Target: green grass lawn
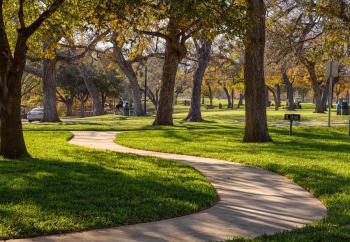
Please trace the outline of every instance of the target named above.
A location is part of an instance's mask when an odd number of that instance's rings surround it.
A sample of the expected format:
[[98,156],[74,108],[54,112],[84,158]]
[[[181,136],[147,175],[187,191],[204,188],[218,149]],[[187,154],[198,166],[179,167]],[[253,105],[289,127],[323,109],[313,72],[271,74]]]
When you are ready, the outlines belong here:
[[328,217],[321,221],[306,227],[306,228],[280,234],[258,238],[254,241],[350,241],[350,141],[346,128],[308,127],[299,127],[295,128],[294,136],[288,137],[288,127],[270,129],[274,142],[265,144],[250,144],[242,143],[243,127],[238,125],[225,126],[208,123],[199,125],[197,129],[192,126],[180,128],[173,130],[151,130],[139,132],[129,132],[118,135],[117,142],[126,146],[150,150],[177,153],[216,158],[248,164],[270,170],[288,177],[311,192],[325,204],[329,211]]
[[[182,121],[186,114],[188,107],[176,105],[174,117],[175,127],[152,127],[153,116],[139,118],[110,115],[79,119],[63,119],[63,123],[55,124],[37,123],[24,125],[26,140],[32,158],[12,161],[0,158],[0,194],[7,194],[0,197],[0,238],[9,238],[109,226],[155,220],[193,212],[210,205],[215,201],[215,191],[197,171],[175,162],[110,152],[99,152],[70,145],[65,141],[70,137],[69,130],[119,130],[130,131],[119,136],[118,142],[128,146],[146,149],[218,158],[247,164],[264,168],[287,176],[322,200],[329,210],[329,216],[325,219],[304,228],[271,236],[257,238],[256,241],[350,241],[350,145],[346,127],[295,127],[293,137],[288,136],[288,127],[273,127],[274,122],[283,122],[284,113],[291,113],[283,109],[276,111],[271,108],[267,109],[271,135],[275,142],[266,144],[245,144],[241,142],[243,133],[244,110],[204,110],[203,115],[207,122],[197,124]],[[313,122],[327,122],[327,114],[313,114],[311,104],[305,104],[302,109],[294,112],[302,114],[302,121]],[[347,116],[337,116],[333,115],[333,122],[347,122]]]
[[[24,124],[24,130],[32,131],[55,130],[65,131],[82,130],[119,130],[124,131],[150,129],[159,129],[159,127],[151,127],[152,123],[154,120],[153,114],[147,117],[128,117],[117,115],[107,115],[98,117],[76,118],[62,118],[62,123],[40,123]],[[272,107],[268,109],[268,120],[270,124],[279,123],[284,122],[284,113],[296,113],[301,114],[302,121],[307,122],[322,122],[327,123],[328,117],[328,113],[319,114],[313,113],[314,106],[311,104],[303,104],[303,109],[294,111],[289,111],[282,108],[277,111]],[[225,109],[219,110],[218,108],[206,110],[204,106],[202,116],[209,122],[213,124],[222,125],[243,124],[245,115],[244,108],[231,110]],[[174,124],[180,127],[184,124],[183,120],[186,116],[189,107],[180,104],[175,106],[174,119]],[[344,123],[348,122],[347,116],[337,116],[334,109],[332,115],[332,122],[337,122]],[[196,128],[199,127],[195,125],[192,127]],[[220,102],[217,99],[216,102]]]
[[69,132],[61,131],[25,131],[25,137],[27,145],[32,157],[15,160],[8,160],[0,157],[0,239],[4,239],[24,237],[121,225],[152,221],[189,214],[211,206],[216,200],[215,190],[201,174],[192,168],[177,162],[153,158],[109,152],[98,151],[68,144],[67,140],[72,136]]

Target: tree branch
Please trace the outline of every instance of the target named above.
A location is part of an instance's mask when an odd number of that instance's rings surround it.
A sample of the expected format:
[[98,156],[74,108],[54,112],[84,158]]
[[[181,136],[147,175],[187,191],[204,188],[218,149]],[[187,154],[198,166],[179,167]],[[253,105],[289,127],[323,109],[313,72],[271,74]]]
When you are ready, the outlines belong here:
[[[108,28],[107,30],[100,34],[94,39],[86,46],[84,47],[81,44],[79,48],[84,48],[85,48],[83,52],[77,55],[72,56],[66,55],[65,55],[62,53],[56,53],[57,59],[60,60],[71,61],[76,60],[82,58],[90,51],[91,51],[91,48],[99,42],[102,38],[103,37],[110,33],[110,31]],[[71,48],[73,48],[72,45]]]
[[135,29],[135,31],[140,33],[156,37],[158,37],[162,38],[166,40],[170,40],[170,38],[166,35],[160,32],[154,31],[148,31]]
[[42,78],[43,76],[43,71],[37,68],[32,66],[26,65],[24,71],[28,73],[36,76]]
[[23,8],[24,8],[23,4],[24,6],[24,1],[26,0],[19,0],[18,18],[19,20],[21,29],[25,29],[24,13]]
[[35,57],[27,55],[26,58],[28,60],[32,62],[40,62],[44,59],[43,58],[37,57]]
[[65,0],[55,0],[35,21],[30,25],[27,27],[23,29],[25,37],[28,38],[42,25],[45,20],[49,18],[52,14],[56,12],[59,7],[63,4]]

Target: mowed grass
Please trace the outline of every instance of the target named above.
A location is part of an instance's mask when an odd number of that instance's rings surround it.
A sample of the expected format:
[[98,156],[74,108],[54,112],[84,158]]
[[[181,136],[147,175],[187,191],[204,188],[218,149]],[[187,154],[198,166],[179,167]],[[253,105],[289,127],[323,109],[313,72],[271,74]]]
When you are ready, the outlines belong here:
[[5,159],[0,157],[0,239],[7,239],[90,229],[152,221],[193,213],[211,206],[216,200],[216,194],[214,189],[205,177],[191,167],[176,162],[154,158],[93,150],[68,144],[67,140],[72,136],[69,132],[61,131],[25,131],[25,137],[27,146],[32,157],[14,160]]
[[243,163],[273,171],[288,177],[311,192],[323,202],[329,210],[328,217],[305,228],[271,236],[265,236],[255,239],[255,241],[350,241],[350,139],[348,135],[348,130],[344,127],[331,128],[325,127],[295,127],[293,137],[288,136],[288,127],[270,127],[270,133],[275,142],[262,144],[250,144],[242,142],[243,132],[243,125],[221,125],[210,123],[199,124],[197,129],[191,124],[184,123],[181,128],[165,130],[154,130],[130,132],[123,133],[117,136],[117,143],[131,147],[150,150],[216,158]]
[[[346,128],[308,127],[295,127],[293,137],[288,137],[288,127],[274,127],[274,123],[283,123],[284,113],[292,113],[284,108],[276,112],[272,107],[268,109],[268,118],[274,143],[264,144],[245,144],[241,142],[243,134],[244,108],[231,110],[223,109],[203,110],[204,123],[193,123],[183,122],[188,106],[176,105],[174,119],[175,127],[151,127],[154,117],[126,117],[111,115],[79,119],[63,119],[63,123],[55,124],[37,123],[24,125],[27,143],[34,159],[15,161],[4,160],[3,165],[9,166],[6,171],[0,166],[0,172],[8,176],[0,176],[0,186],[9,194],[18,194],[12,200],[1,204],[7,204],[6,217],[4,208],[0,207],[0,218],[5,221],[0,229],[0,234],[13,237],[69,231],[145,221],[191,212],[210,204],[215,196],[211,187],[204,178],[190,168],[167,162],[169,169],[163,167],[159,170],[159,163],[164,164],[162,160],[123,155],[111,152],[97,152],[67,145],[66,140],[69,136],[68,130],[113,130],[130,131],[119,135],[117,141],[128,146],[146,149],[218,158],[258,166],[287,176],[322,200],[330,211],[327,218],[304,228],[271,236],[258,237],[255,241],[350,241],[350,146]],[[143,191],[144,185],[147,192],[157,186],[164,187],[163,180],[177,184],[165,186],[179,189],[175,196],[187,196],[175,204],[180,208],[170,211],[167,200],[163,196],[174,196],[161,189],[155,196],[161,196],[165,202],[161,203],[166,209],[161,208],[155,214],[146,212],[155,210],[152,199],[149,204],[144,204],[145,194],[133,191]],[[302,122],[327,122],[327,114],[314,114],[312,104],[304,104],[302,110],[293,111],[302,115]],[[107,200],[119,193],[124,195],[117,195],[118,202],[123,197],[132,198],[133,203],[126,203],[111,207],[107,205],[97,206],[89,200],[95,192],[102,198]],[[94,205],[87,210],[91,217],[84,215],[80,205],[72,205],[66,186],[76,188],[73,197]],[[111,192],[110,178],[125,173],[126,181]],[[62,199],[51,199],[59,202],[46,205],[43,189],[54,197],[63,190]],[[111,211],[125,205],[126,209],[120,209],[122,216],[103,213],[104,209]],[[11,182],[22,178],[26,179],[22,188],[15,189]],[[347,116],[335,116],[334,111],[331,118],[335,122],[347,122]],[[124,164],[125,171],[113,173],[115,164]],[[183,178],[182,168],[188,170],[190,179]],[[54,175],[40,177],[40,170]],[[92,190],[86,196],[80,186]],[[93,175],[96,167],[105,173]],[[75,178],[69,170],[81,175]],[[139,164],[152,164],[152,168]],[[45,182],[49,179],[56,185]],[[130,181],[135,181],[139,185],[134,185]],[[241,242],[248,239],[236,239]],[[198,184],[194,189],[191,184]],[[167,181],[170,173],[172,178]],[[101,189],[105,184],[106,190]],[[140,177],[134,180],[139,173]]]
[[[162,127],[153,127],[152,124],[154,120],[154,112],[149,112],[147,117],[129,117],[118,115],[106,115],[97,117],[75,118],[68,118],[62,117],[62,122],[58,123],[41,123],[35,122],[30,124],[25,122],[24,126],[24,130],[31,131],[43,131],[47,130],[51,131],[55,130],[60,131],[89,130],[112,130],[127,131],[151,129],[165,129]],[[267,112],[268,116],[268,121],[271,125],[285,122],[284,121],[284,114],[289,113],[294,113],[301,114],[301,121],[306,122],[314,122],[327,124],[328,118],[328,113],[323,113],[321,114],[313,112],[314,108],[314,104],[304,103],[302,110],[289,111],[282,107],[281,109],[277,111],[272,107],[268,108]],[[222,125],[243,124],[245,115],[244,106],[239,109],[233,109],[233,110],[225,108],[219,110],[217,106],[213,109],[206,109],[204,104],[201,110],[203,110],[202,115],[205,120],[213,124]],[[186,117],[189,107],[179,104],[175,106],[173,118],[175,125],[181,128],[184,124],[183,119]],[[348,119],[347,116],[337,116],[334,108],[332,111],[332,122],[341,123],[347,123]],[[215,99],[215,104],[219,104],[220,100]],[[193,129],[199,126],[193,125]],[[191,126],[191,124],[187,124],[187,126]]]

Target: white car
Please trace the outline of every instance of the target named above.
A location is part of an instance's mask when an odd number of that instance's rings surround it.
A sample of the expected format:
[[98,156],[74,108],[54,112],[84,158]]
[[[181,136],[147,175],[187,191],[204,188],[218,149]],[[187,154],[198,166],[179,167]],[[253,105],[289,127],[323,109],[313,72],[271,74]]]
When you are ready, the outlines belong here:
[[28,122],[37,121],[41,121],[43,119],[44,115],[44,109],[42,108],[35,108],[33,109],[29,112],[27,114],[27,118]]

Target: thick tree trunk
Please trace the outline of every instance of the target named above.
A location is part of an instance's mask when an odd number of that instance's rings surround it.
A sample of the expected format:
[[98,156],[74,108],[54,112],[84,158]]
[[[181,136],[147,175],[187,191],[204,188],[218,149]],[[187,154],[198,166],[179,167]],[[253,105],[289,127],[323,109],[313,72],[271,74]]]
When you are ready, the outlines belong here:
[[275,86],[275,90],[276,96],[275,105],[277,109],[278,110],[281,106],[281,89],[279,84],[276,84]]
[[231,94],[231,109],[235,108],[234,107],[235,92],[235,91],[232,87]]
[[[329,95],[333,95],[333,91],[332,92],[331,94],[329,93],[330,85],[330,80],[327,80],[326,85],[323,89],[322,95],[321,102],[320,106],[322,106],[325,112],[328,108],[328,106],[327,103],[328,105]],[[334,85],[332,88],[332,90],[334,90],[333,89]],[[332,96],[332,100],[333,100],[333,96]]]
[[287,74],[287,65],[285,62],[282,66],[281,71],[282,79],[285,85],[287,92],[288,110],[295,110],[294,95],[293,85],[290,81]]
[[237,106],[238,110],[243,104],[243,101],[245,97],[245,94],[240,93],[239,98],[239,100]]
[[172,47],[167,47],[164,66],[163,67],[163,71],[160,92],[159,105],[157,111],[157,115],[153,125],[173,125],[173,121],[172,116],[173,112],[174,92],[176,74],[178,66],[179,59],[175,51],[170,48]]
[[279,108],[279,104],[278,104],[279,102],[276,90],[268,86],[267,89],[268,87],[268,91],[270,91],[273,96],[275,105],[275,110],[278,110]]
[[55,76],[56,62],[55,60],[44,59],[42,62],[43,68],[43,79],[42,77],[43,85],[43,95],[44,113],[43,122],[60,122],[60,121],[57,110],[56,86],[56,80]]
[[11,51],[6,38],[3,38],[4,32],[3,26],[0,25],[0,47],[1,51],[0,54],[0,103],[1,107],[0,118],[0,155],[1,155],[7,158],[15,158],[21,156],[27,156],[28,154],[25,144],[22,130],[21,113],[21,81],[25,65],[26,55],[28,49],[26,43],[26,38],[21,36],[21,33],[19,34],[14,54],[15,58],[12,58]]
[[174,104],[177,105],[178,103],[178,99],[179,93],[175,93],[175,97]]
[[197,51],[199,55],[199,59],[198,66],[193,76],[193,83],[191,99],[191,104],[188,115],[185,119],[185,120],[193,122],[202,122],[203,120],[201,114],[201,90],[203,78],[210,58],[211,48],[212,43],[209,41],[203,41],[202,46]]
[[66,106],[66,114],[67,118],[68,116],[72,116],[73,114],[73,109],[72,111],[73,107],[73,99],[69,99],[64,102]]
[[174,92],[175,84],[175,80],[179,62],[186,56],[186,50],[185,43],[180,40],[180,34],[175,25],[176,24],[174,19],[170,18],[168,25],[169,38],[166,39],[165,56],[162,75],[160,91],[159,104],[157,111],[156,118],[153,125],[173,125],[173,117],[172,119],[173,112]]
[[146,94],[147,92],[147,97],[150,99],[156,110],[157,110],[158,106],[158,98],[157,96],[158,90],[156,90],[156,94],[153,93],[151,89],[147,87]]
[[91,98],[92,98],[93,108],[93,115],[96,116],[102,115],[104,114],[104,110],[102,105],[102,101],[98,90],[94,82],[89,77],[87,72],[84,72],[87,70],[83,70],[84,74],[83,75],[84,82]]
[[113,57],[115,61],[122,71],[127,78],[128,78],[131,90],[131,94],[133,99],[134,105],[134,115],[136,116],[140,116],[144,115],[144,113],[142,107],[142,102],[141,98],[140,87],[138,83],[137,76],[130,62],[125,59],[121,49],[118,44],[116,38],[117,40],[117,34],[118,33],[114,32],[111,40],[113,44]]
[[313,88],[315,104],[315,113],[323,113],[327,110],[325,110],[325,106],[322,100],[322,91],[320,87],[318,87],[314,86]]
[[81,118],[85,116],[85,101],[86,100],[83,99],[79,100],[80,102],[79,112],[80,114],[79,115]]
[[247,13],[247,17],[249,21],[245,50],[245,65],[244,76],[245,82],[246,108],[245,129],[244,142],[267,142],[271,141],[267,126],[266,103],[266,88],[264,76],[264,59],[265,37],[265,7],[264,0],[247,0],[248,6]]
[[[7,158],[14,158],[22,156],[27,156],[28,154],[25,144],[22,130],[21,113],[21,81],[25,63],[25,56],[27,52],[27,45],[19,40],[16,47],[16,51],[23,53],[16,57],[18,59],[10,60],[6,63],[0,63],[0,77],[1,81],[0,90],[1,97],[0,98],[1,109],[0,116],[0,155],[1,155]],[[1,60],[4,59],[2,55]]]
[[232,105],[232,99],[230,94],[226,86],[223,86],[223,89],[225,93],[227,100],[228,104],[227,108],[232,108],[233,103]]
[[213,104],[213,95],[211,86],[208,82],[207,84],[208,88],[208,95],[210,106],[211,107],[215,106]]
[[[19,20],[21,26],[17,30],[17,37],[16,44],[12,52],[8,38],[4,21],[3,14],[0,14],[0,101],[1,109],[0,118],[1,122],[0,143],[0,154],[7,158],[15,158],[21,156],[28,155],[25,144],[22,130],[21,115],[21,81],[26,61],[26,57],[28,49],[27,45],[27,41],[43,23],[48,18],[63,4],[64,0],[57,0],[47,7],[49,8],[42,12],[40,16],[32,24],[25,28],[25,19],[23,15],[23,11],[19,11]],[[19,5],[23,7],[24,1],[21,1]],[[3,1],[0,1],[2,9]]]
[[313,62],[309,61],[300,54],[299,53],[299,57],[302,63],[303,63],[307,70],[310,78],[314,95],[315,109],[315,113],[324,113],[326,109],[326,106],[323,99],[323,92],[322,88],[319,83],[318,80],[316,72],[316,64]]
[[107,96],[102,93],[101,94],[101,98],[103,111],[105,114],[105,107],[107,99]]
[[8,76],[8,80],[11,85],[9,85],[8,93],[6,98],[2,100],[1,115],[1,139],[0,146],[1,144],[0,154],[7,158],[15,158],[20,156],[24,156],[28,155],[24,141],[22,130],[22,125],[20,112],[21,102],[21,95],[20,91],[21,79],[21,75],[18,74],[16,70],[11,70]]

